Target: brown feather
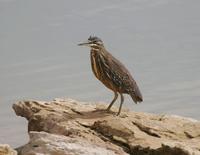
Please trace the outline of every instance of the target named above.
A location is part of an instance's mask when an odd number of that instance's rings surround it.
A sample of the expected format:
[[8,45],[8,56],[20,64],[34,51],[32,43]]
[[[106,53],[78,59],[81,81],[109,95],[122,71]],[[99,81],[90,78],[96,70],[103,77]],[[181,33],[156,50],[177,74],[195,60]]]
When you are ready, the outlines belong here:
[[135,103],[144,101],[141,93],[135,81],[129,72],[123,64],[113,56],[103,47],[102,47],[98,49],[91,49],[91,60],[92,68],[93,72],[98,79],[107,87],[112,90],[116,91],[120,93],[125,93],[130,95]]

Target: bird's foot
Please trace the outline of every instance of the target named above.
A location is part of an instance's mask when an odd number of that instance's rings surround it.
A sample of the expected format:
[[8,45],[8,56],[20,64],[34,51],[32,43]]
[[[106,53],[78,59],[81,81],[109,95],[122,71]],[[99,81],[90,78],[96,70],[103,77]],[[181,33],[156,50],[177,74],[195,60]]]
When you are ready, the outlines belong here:
[[110,108],[106,108],[108,109],[105,109],[105,111],[110,112]]
[[119,111],[116,115],[117,116],[119,116],[120,115]]

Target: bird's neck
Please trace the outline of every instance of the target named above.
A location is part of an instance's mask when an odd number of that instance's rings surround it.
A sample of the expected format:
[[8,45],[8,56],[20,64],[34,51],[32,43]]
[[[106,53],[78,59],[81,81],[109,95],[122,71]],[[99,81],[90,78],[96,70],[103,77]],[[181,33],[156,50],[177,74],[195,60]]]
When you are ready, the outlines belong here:
[[100,53],[104,54],[106,51],[105,47],[103,45],[99,46],[93,45],[95,46],[91,46],[91,52],[99,54],[102,54]]
[[101,48],[101,46],[97,45],[95,45],[95,44],[91,46],[91,50],[95,51],[99,51]]

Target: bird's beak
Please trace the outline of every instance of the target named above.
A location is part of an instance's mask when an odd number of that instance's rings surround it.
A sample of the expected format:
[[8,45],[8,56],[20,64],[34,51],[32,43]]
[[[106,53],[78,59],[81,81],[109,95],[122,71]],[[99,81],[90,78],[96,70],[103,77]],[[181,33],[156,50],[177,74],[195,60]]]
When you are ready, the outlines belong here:
[[86,41],[87,42],[79,43],[78,46],[89,46],[90,44],[90,42]]

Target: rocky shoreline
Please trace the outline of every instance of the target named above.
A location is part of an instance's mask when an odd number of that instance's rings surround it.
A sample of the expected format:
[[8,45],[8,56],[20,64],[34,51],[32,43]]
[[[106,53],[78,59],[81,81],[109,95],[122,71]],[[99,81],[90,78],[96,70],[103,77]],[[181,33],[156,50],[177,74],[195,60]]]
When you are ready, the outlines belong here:
[[[69,99],[56,99],[50,102],[40,101],[21,101],[13,104],[13,108],[17,116],[25,117],[28,121],[28,131],[30,139],[29,143],[16,149],[19,155],[69,155],[125,155],[129,154],[136,155],[200,155],[200,121],[195,120],[178,116],[160,115],[138,112],[131,112],[127,110],[123,110],[120,116],[115,115],[118,109],[114,107],[110,113],[105,112],[107,104],[95,103],[85,103]],[[10,155],[15,155],[16,151],[12,154],[6,153]],[[0,155],[2,148],[0,145]]]

